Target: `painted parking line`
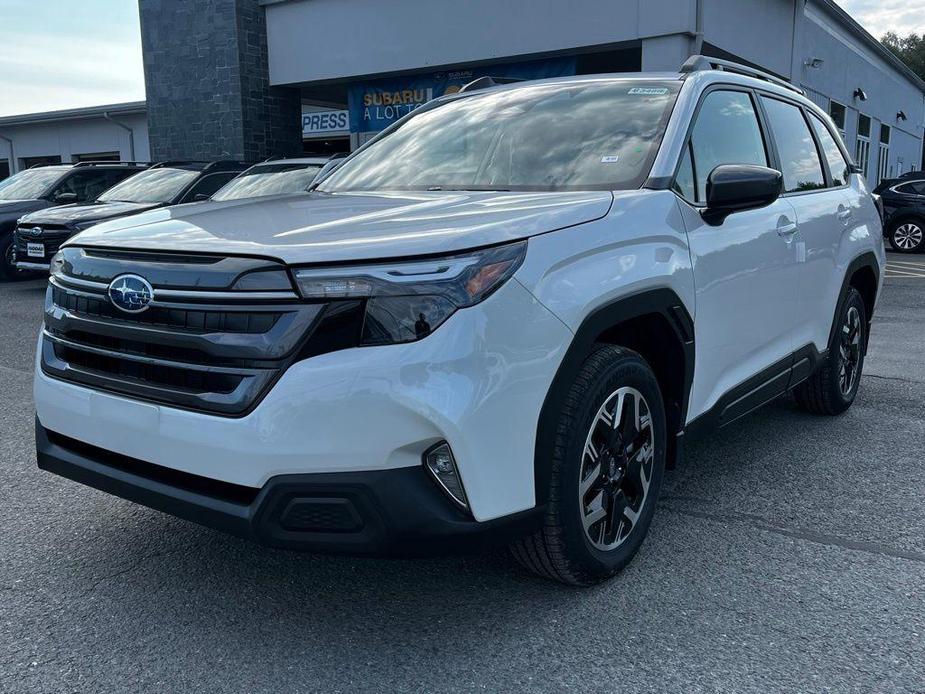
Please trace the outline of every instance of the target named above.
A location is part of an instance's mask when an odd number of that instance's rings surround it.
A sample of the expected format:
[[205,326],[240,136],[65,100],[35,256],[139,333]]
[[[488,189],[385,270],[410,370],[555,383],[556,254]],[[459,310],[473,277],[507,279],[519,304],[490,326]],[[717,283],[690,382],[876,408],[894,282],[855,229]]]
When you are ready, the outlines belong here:
[[887,264],[886,269],[889,272],[901,272],[914,274],[918,274],[925,273],[925,267],[919,267],[895,266],[891,264]]
[[885,273],[885,278],[908,278],[925,279],[925,267],[918,270],[905,268],[895,268],[887,265]]
[[885,278],[904,278],[925,279],[925,259],[889,256],[886,263]]

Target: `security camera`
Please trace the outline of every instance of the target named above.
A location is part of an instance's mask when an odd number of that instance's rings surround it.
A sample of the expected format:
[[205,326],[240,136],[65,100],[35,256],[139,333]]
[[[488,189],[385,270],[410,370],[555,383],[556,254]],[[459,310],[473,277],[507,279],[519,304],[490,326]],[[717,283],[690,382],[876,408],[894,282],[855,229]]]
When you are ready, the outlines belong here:
[[860,87],[855,90],[853,94],[854,98],[859,100],[862,102],[866,102],[868,99],[866,92]]
[[805,61],[804,64],[807,68],[816,69],[820,68],[824,63],[824,59],[818,58],[810,58]]

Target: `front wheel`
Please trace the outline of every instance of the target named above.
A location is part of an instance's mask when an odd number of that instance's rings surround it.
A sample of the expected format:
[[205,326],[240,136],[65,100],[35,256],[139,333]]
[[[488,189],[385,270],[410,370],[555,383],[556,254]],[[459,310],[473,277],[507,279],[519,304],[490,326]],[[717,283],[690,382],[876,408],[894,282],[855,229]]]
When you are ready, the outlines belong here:
[[794,395],[800,407],[812,413],[822,415],[838,415],[849,409],[856,398],[863,370],[867,337],[867,320],[865,304],[859,292],[851,287],[837,317],[837,324],[829,346],[825,362],[810,378],[794,389]]
[[653,370],[639,354],[625,348],[605,345],[596,348],[587,358],[560,408],[555,437],[547,510],[543,529],[511,546],[514,557],[533,573],[571,585],[592,585],[613,576],[632,560],[645,538],[655,509],[665,467],[666,421],[662,397]]
[[15,252],[14,240],[12,236],[7,237],[7,238],[0,240],[0,280],[11,280],[19,278],[23,273],[14,266]]
[[921,252],[925,246],[925,227],[918,219],[905,219],[895,224],[890,231],[889,236],[890,244],[895,251],[902,253],[914,253]]

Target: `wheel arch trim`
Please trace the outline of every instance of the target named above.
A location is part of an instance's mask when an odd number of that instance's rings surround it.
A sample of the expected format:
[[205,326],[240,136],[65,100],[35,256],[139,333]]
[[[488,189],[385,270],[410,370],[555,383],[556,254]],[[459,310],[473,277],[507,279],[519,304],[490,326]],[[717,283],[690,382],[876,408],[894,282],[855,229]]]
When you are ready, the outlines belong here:
[[[859,270],[868,269],[874,274],[874,294],[866,318],[866,329],[867,340],[869,340],[870,328],[880,289],[881,277],[881,267],[876,255],[871,251],[867,251],[855,257],[847,266],[833,315],[827,345],[831,345],[835,332],[838,328],[839,318],[847,297],[849,290],[852,286],[852,280]],[[865,342],[864,348],[866,353],[868,343]]]
[[[663,317],[678,340],[684,356],[683,379],[677,421],[670,424],[678,438],[682,435],[693,381],[695,360],[695,341],[694,322],[683,301],[671,288],[654,288],[619,298],[596,308],[585,317],[576,331],[548,390],[541,409],[537,427],[534,461],[534,480],[537,505],[547,502],[559,404],[566,396],[585,359],[601,335],[630,321],[652,315]],[[669,434],[669,462],[677,444]],[[666,416],[671,423],[672,415],[666,411]]]

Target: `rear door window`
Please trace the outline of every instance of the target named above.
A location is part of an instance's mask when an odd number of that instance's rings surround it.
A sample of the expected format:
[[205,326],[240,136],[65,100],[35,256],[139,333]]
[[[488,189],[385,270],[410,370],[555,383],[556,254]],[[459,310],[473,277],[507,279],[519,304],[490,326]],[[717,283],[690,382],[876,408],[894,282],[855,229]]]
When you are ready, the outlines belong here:
[[842,186],[847,184],[850,171],[849,165],[836,141],[827,127],[817,116],[810,114],[810,120],[827,161],[832,179],[832,185],[836,187]]
[[821,161],[814,139],[801,109],[795,105],[769,97],[762,97],[779,155],[784,181],[784,188],[786,193],[811,191],[825,188],[826,184]]
[[907,183],[897,187],[896,190],[901,193],[912,195],[925,195],[925,181],[917,181],[915,182]]

